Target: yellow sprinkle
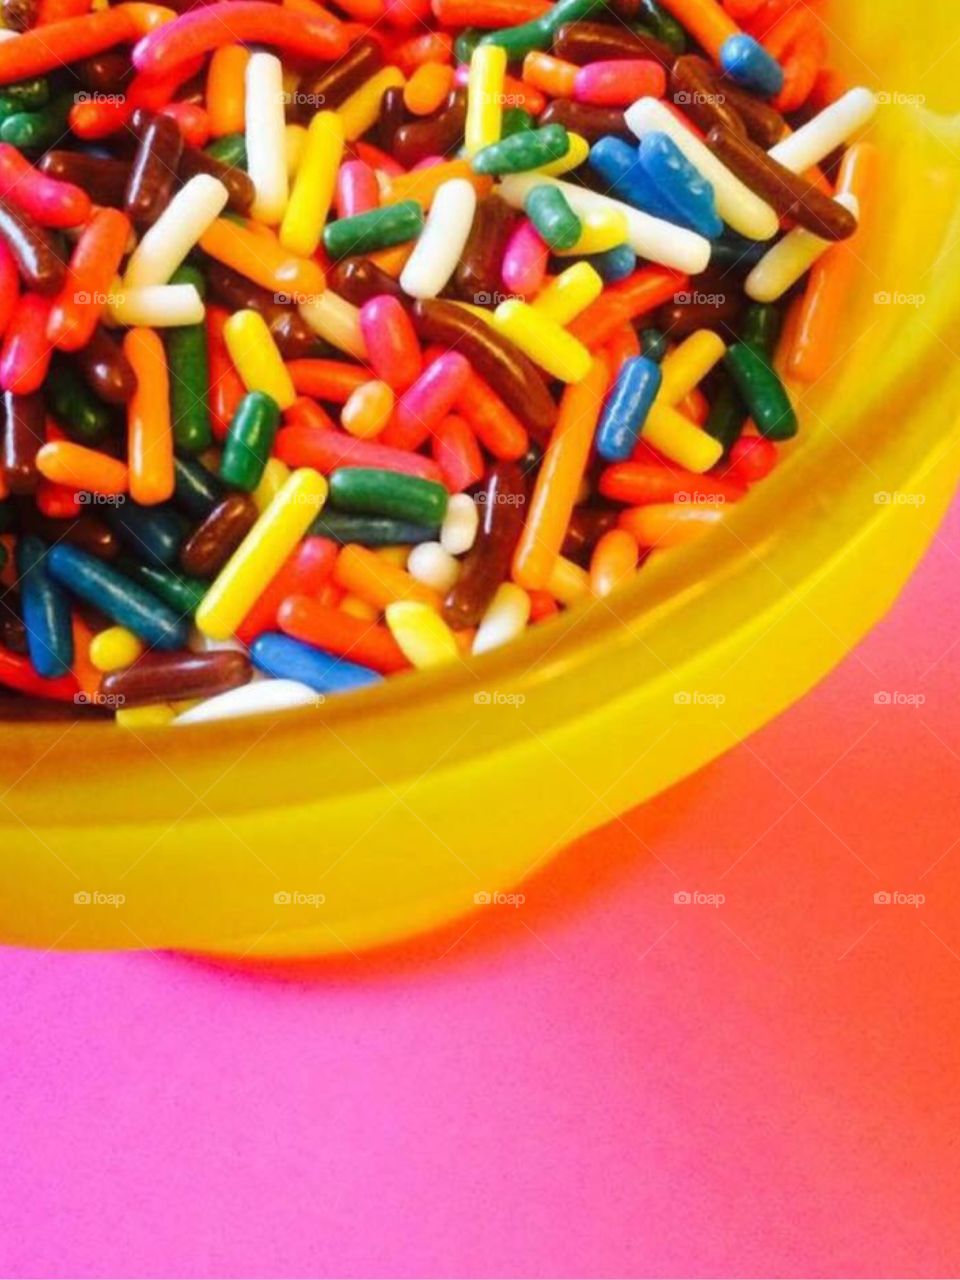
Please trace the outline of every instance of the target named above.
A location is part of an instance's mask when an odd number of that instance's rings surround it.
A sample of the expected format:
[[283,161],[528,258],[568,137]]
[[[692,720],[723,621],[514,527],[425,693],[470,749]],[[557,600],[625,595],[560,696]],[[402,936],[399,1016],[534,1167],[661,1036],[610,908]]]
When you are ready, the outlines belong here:
[[382,96],[387,89],[394,87],[403,87],[406,81],[402,72],[396,66],[388,66],[383,68],[357,89],[338,109],[344,136],[347,141],[353,141],[359,138],[375,124],[379,116]]
[[116,713],[116,726],[132,730],[136,730],[154,727],[162,727],[170,724],[174,718],[176,713],[172,705],[164,703],[126,709],[121,707]]
[[458,657],[460,650],[453,632],[436,612],[427,605],[416,601],[397,601],[387,605],[385,612],[386,622],[398,645],[409,661],[418,669],[429,668],[445,664]]
[[193,699],[179,700],[168,704],[176,717],[205,701],[202,697]]
[[288,478],[290,474],[290,468],[278,458],[271,458],[267,462],[259,484],[252,494],[253,499],[259,511],[263,511],[267,508]]
[[589,154],[590,146],[585,138],[575,133],[570,133],[568,149],[564,155],[539,168],[536,172],[542,175],[555,176],[563,174],[577,168],[585,162]]
[[300,167],[307,137],[307,131],[304,126],[290,123],[286,125],[284,135],[284,147],[288,179],[293,181]]
[[563,556],[558,556],[551,571],[547,586],[548,592],[563,605],[570,606],[590,596],[590,584],[588,571]]
[[231,637],[265,587],[275,575],[320,512],[326,499],[328,486],[324,477],[310,468],[302,468],[293,472],[216,578],[196,612],[196,625],[202,633],[213,639],[224,640]]
[[723,452],[723,445],[717,440],[670,406],[656,402],[652,408],[642,429],[641,438],[668,458],[687,470],[702,474],[718,462]]
[[91,639],[89,651],[90,662],[101,672],[111,672],[130,665],[144,652],[145,645],[134,633],[121,626],[113,626],[98,633]]
[[231,359],[247,391],[260,391],[272,397],[281,408],[288,408],[296,398],[295,388],[274,340],[264,319],[258,312],[249,309],[236,312],[224,323],[223,336]]
[[537,364],[553,377],[568,383],[580,382],[590,370],[592,357],[588,349],[560,326],[521,300],[510,298],[499,304],[494,313],[494,322],[497,328]]
[[469,158],[483,148],[499,140],[501,135],[503,88],[507,64],[507,53],[501,46],[491,45],[479,45],[472,53],[467,86],[467,103],[464,136],[464,152]]
[[540,292],[531,305],[535,311],[562,326],[566,326],[599,296],[603,289],[603,280],[593,266],[586,262],[577,262],[551,280]]
[[464,309],[485,322],[492,328],[497,328],[493,312],[487,308],[476,304],[464,302],[460,300],[454,299],[453,301],[455,305]]
[[620,209],[613,207],[588,210],[579,214],[582,228],[580,237],[570,249],[553,251],[557,257],[575,256],[605,252],[627,242],[629,233],[626,214]]
[[675,405],[697,386],[724,355],[727,347],[722,338],[711,330],[704,329],[694,332],[664,358],[661,365],[662,379],[656,402],[667,405]]
[[336,177],[344,147],[343,123],[340,117],[332,111],[321,111],[314,116],[307,130],[294,184],[278,236],[283,247],[302,257],[311,257],[316,250],[333,198]]

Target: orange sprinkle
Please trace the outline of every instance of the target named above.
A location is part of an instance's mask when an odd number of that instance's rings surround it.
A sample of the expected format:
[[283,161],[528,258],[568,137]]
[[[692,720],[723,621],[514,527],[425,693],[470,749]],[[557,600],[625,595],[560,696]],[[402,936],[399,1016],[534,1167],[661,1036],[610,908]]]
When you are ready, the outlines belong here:
[[595,596],[604,597],[632,576],[636,569],[639,557],[639,548],[635,537],[625,529],[613,529],[602,535],[598,541],[591,557],[589,572],[591,590]]
[[492,190],[492,178],[474,173],[468,160],[456,159],[391,177],[389,191],[383,200],[383,204],[392,204],[411,199],[418,201],[426,210],[430,206],[438,188],[444,183],[454,178],[463,178],[471,182],[481,199]]
[[415,579],[403,569],[390,563],[372,551],[358,544],[349,544],[343,547],[334,569],[333,578],[337,585],[380,609],[397,600],[412,600],[421,602],[439,610],[441,605],[441,597],[436,591]]
[[199,246],[205,253],[271,292],[287,292],[291,294],[317,294],[323,291],[325,283],[323,270],[316,262],[295,256],[284,249],[272,231],[265,227],[260,231],[254,231],[224,218],[218,218],[200,238]]
[[454,82],[454,71],[450,65],[437,62],[424,62],[416,70],[406,83],[403,90],[404,104],[410,112],[417,116],[429,115],[440,108],[449,94]]
[[512,576],[516,583],[528,590],[546,588],[559,554],[584,473],[604,396],[609,382],[609,368],[603,357],[594,359],[586,376],[581,382],[568,385],[563,392],[558,419],[543,459],[529,506],[528,516],[513,559]]
[[619,517],[619,528],[631,534],[641,547],[667,548],[682,545],[697,540],[723,519],[725,506],[722,502],[702,502],[695,504],[656,504],[624,510]]
[[99,451],[68,440],[59,440],[43,444],[36,456],[36,464],[40,474],[53,483],[72,489],[107,495],[125,494],[128,489],[128,468],[123,462]]
[[544,92],[552,98],[569,98],[573,96],[575,79],[579,68],[574,64],[538,51],[531,51],[523,58],[522,77],[524,83]]
[[154,505],[171,498],[174,489],[173,440],[170,414],[169,381],[165,352],[160,336],[153,329],[129,329],[123,340],[123,351],[137,376],[137,388],[128,406],[128,458],[130,495],[136,501],[145,505]]
[[245,74],[250,55],[248,49],[238,44],[229,44],[215,50],[211,57],[207,74],[205,99],[211,136],[215,138],[230,134],[243,132],[245,128]]
[[[798,309],[794,341],[785,366],[788,374],[805,383],[815,382],[826,375],[836,360],[836,335],[841,330],[844,314],[858,265],[857,234],[848,240],[836,244],[817,260],[810,272],[802,303]],[[859,142],[850,147],[844,156],[838,176],[837,191],[855,195],[860,202],[861,218],[870,207],[878,179],[879,154],[875,144]]]

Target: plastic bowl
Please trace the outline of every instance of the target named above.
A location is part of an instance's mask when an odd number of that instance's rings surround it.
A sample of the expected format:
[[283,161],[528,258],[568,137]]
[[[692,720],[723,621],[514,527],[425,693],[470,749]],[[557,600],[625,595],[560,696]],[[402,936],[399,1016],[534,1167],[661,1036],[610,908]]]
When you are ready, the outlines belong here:
[[392,679],[379,688],[312,710],[213,726],[125,733],[106,723],[31,723],[6,726],[0,811],[0,940],[45,948],[171,948],[249,956],[320,954],[386,943],[467,913],[484,894],[508,890],[564,844],[684,777],[778,714],[832,668],[888,608],[935,533],[960,473],[960,364],[951,345],[960,329],[960,128],[954,118],[960,86],[950,51],[960,35],[960,15],[950,6],[925,6],[921,21],[906,22],[902,3],[839,0],[825,8],[833,48],[851,83],[869,83],[883,98],[871,135],[881,149],[883,198],[863,225],[860,275],[830,377],[803,396],[801,441],[788,460],[707,539],[661,557],[609,603],[585,607],[530,631],[518,644],[456,669]]

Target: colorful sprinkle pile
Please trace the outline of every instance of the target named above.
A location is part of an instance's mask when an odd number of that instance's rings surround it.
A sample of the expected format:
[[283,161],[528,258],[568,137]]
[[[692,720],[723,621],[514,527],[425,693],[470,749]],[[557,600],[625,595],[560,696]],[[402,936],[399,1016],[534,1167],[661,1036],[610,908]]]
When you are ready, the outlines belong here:
[[790,388],[826,375],[856,257],[850,243],[875,182],[876,149],[857,137],[877,106],[870,90],[845,86],[831,67],[815,0],[331,0],[221,0],[196,6],[89,0],[0,0],[0,385],[2,395],[0,678],[8,714],[26,715],[35,698],[65,702],[131,727],[200,721],[292,706],[491,650],[569,606],[606,596],[656,553],[703,535],[770,470],[798,426]]

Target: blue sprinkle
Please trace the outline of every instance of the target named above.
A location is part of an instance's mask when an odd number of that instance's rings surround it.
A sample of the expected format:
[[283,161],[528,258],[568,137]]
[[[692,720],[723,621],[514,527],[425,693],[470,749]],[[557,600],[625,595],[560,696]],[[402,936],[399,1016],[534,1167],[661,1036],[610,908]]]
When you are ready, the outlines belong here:
[[171,505],[142,506],[128,499],[105,508],[106,522],[131,550],[136,558],[164,568],[175,562],[187,528],[185,519]]
[[769,244],[748,239],[726,227],[722,236],[715,240],[711,247],[710,267],[729,269],[749,269],[757,264],[769,249]]
[[605,283],[614,283],[631,275],[636,268],[637,256],[629,244],[621,244],[602,252],[585,256],[584,260],[594,267]]
[[719,61],[724,72],[740,85],[766,97],[772,97],[779,93],[784,84],[784,73],[778,62],[752,37],[742,33],[729,36],[721,47]]
[[588,159],[589,166],[606,184],[615,197],[652,216],[668,220],[675,220],[672,208],[648,180],[641,166],[637,148],[614,135],[607,135],[596,142],[591,149]]
[[186,647],[189,634],[188,621],[143,588],[105,562],[66,543],[60,543],[47,553],[46,570],[53,579],[69,591],[105,614],[118,624],[131,630],[149,645],[162,649],[177,649]]
[[713,187],[688,160],[673,140],[665,133],[653,132],[644,136],[638,147],[638,159],[643,172],[660,197],[673,210],[668,219],[697,232],[708,239],[714,239],[722,233],[724,225],[716,210]]
[[39,675],[46,678],[62,677],[70,668],[73,661],[73,644],[70,605],[66,595],[46,571],[45,562],[47,551],[44,541],[32,535],[23,534],[17,539],[16,564],[21,595],[21,608],[31,664]]
[[259,669],[276,678],[296,680],[321,693],[345,692],[381,682],[382,676],[371,669],[346,660],[277,632],[265,632],[253,642],[250,653],[252,661]]
[[658,364],[643,355],[625,360],[604,406],[596,435],[596,446],[599,456],[610,462],[624,461],[630,456],[662,383],[662,373]]

